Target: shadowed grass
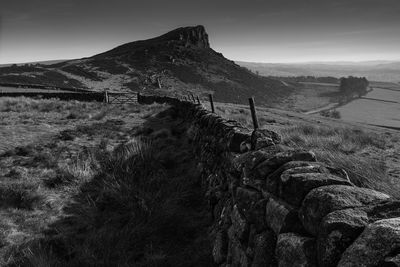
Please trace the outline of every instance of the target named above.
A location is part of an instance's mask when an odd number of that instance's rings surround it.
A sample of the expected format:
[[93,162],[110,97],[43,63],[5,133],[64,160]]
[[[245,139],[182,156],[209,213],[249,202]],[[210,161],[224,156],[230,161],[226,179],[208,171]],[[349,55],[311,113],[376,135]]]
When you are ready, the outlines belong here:
[[[63,211],[63,217],[52,224],[46,232],[45,236],[15,247],[9,254],[8,266],[212,266],[210,246],[205,230],[210,222],[203,204],[203,193],[200,189],[200,175],[190,147],[181,135],[173,136],[170,130],[164,128],[166,124],[171,123],[171,119],[167,116],[162,118],[151,117],[152,122],[145,127],[155,128],[150,137],[139,136],[117,147],[111,152],[98,150],[92,151],[80,159],[81,164],[72,164],[69,169],[63,169],[69,174],[68,179],[57,177],[48,182],[52,186],[69,186],[76,180],[82,181],[86,177],[94,177],[82,183],[76,194]],[[95,165],[98,172],[91,173]]]

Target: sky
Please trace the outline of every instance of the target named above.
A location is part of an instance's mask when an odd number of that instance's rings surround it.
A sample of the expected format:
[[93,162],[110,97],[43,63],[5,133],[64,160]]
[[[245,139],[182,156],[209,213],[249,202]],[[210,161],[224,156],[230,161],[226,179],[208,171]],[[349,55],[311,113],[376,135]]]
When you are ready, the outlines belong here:
[[400,0],[197,0],[111,0],[0,0],[0,64],[87,57],[110,49],[123,43],[155,37],[178,27],[200,25],[204,25],[209,35],[211,47],[230,59],[238,61],[265,62],[351,61],[380,60],[400,60]]

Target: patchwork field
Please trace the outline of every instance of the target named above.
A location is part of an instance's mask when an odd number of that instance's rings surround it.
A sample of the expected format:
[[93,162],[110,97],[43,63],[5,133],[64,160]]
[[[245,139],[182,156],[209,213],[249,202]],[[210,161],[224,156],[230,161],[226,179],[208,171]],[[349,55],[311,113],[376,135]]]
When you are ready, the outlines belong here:
[[348,121],[358,122],[375,125],[379,125],[388,127],[392,127],[400,129],[400,86],[393,86],[390,88],[373,87],[372,91],[362,98],[358,99],[336,109],[340,112],[342,120]]

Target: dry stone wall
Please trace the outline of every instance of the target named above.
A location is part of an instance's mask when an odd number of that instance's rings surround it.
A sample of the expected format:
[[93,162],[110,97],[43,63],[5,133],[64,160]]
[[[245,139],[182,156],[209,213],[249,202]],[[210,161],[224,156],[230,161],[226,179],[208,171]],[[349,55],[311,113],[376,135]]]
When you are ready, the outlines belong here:
[[383,193],[353,185],[344,170],[332,167],[319,162],[311,151],[297,150],[280,144],[280,136],[272,131],[264,130],[251,131],[234,121],[226,120],[204,109],[201,105],[166,97],[140,96],[138,102],[145,103],[157,102],[170,103],[177,112],[190,126],[187,133],[193,143],[203,171],[203,184],[214,221],[211,233],[213,244],[213,256],[215,263],[221,266],[400,266],[400,202]]

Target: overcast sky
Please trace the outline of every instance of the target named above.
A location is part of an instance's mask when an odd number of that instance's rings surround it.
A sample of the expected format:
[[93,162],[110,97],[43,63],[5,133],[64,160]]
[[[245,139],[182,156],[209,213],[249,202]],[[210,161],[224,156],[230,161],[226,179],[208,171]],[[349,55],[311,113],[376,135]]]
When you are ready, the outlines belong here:
[[180,26],[204,25],[209,35],[211,46],[228,58],[235,60],[262,62],[340,61],[355,61],[385,59],[390,60],[400,60],[400,0],[203,0],[199,1],[187,0],[0,0],[0,63],[25,62],[41,60],[78,58],[93,55],[127,42],[154,37]]

